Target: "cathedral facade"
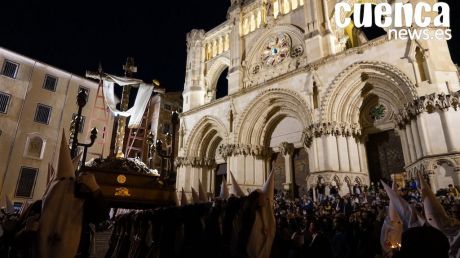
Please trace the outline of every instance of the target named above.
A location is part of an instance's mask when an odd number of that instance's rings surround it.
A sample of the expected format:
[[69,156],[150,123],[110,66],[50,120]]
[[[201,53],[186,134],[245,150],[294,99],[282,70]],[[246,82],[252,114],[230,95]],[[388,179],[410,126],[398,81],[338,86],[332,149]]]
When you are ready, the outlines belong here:
[[[271,169],[275,170],[278,188],[293,190],[299,187],[309,189],[320,184],[329,187],[335,186],[342,194],[348,193],[355,184],[367,185],[383,178],[389,179],[393,174],[404,173],[409,178],[420,172],[428,176],[434,189],[444,188],[449,184],[460,185],[460,135],[454,131],[460,124],[459,100],[460,90],[458,68],[452,61],[446,40],[412,40],[388,39],[387,35],[373,36],[360,29],[352,27],[341,29],[335,24],[334,7],[338,0],[233,0],[225,22],[209,31],[193,30],[187,36],[187,59],[179,142],[179,153],[176,161],[177,173],[177,188],[190,193],[192,187],[196,189],[201,182],[209,194],[218,192],[221,179],[230,171],[243,189],[249,191],[262,186]],[[222,77],[227,80],[224,97],[219,93]],[[343,0],[351,4],[365,1]]]

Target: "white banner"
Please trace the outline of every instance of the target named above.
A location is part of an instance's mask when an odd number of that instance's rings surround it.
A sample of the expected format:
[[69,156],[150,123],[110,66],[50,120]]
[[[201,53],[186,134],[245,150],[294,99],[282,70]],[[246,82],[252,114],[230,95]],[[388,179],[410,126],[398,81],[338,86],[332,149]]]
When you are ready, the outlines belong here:
[[[108,107],[114,115],[119,115],[125,117],[131,117],[128,126],[130,128],[138,128],[142,122],[142,118],[154,88],[153,85],[146,84],[139,80],[130,78],[118,77],[111,75],[106,74],[109,79],[103,81],[104,96]],[[139,87],[134,106],[128,110],[123,112],[118,110],[116,106],[119,102],[115,95],[114,90],[114,85],[115,83],[121,86],[125,86],[129,85],[135,87]]]

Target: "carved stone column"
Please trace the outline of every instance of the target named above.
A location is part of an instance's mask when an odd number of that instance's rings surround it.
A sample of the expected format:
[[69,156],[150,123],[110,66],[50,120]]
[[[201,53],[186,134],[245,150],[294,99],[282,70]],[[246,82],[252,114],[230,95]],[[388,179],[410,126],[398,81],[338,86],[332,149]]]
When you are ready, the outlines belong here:
[[284,189],[293,191],[295,190],[294,173],[293,160],[294,146],[292,143],[282,142],[279,147],[280,151],[280,153],[284,156],[285,160],[285,167],[286,181],[284,185]]

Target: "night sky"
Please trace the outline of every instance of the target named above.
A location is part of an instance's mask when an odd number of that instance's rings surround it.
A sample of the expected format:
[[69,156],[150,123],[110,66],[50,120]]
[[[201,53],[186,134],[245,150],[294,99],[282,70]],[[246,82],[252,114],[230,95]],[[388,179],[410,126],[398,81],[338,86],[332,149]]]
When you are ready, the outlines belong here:
[[[160,1],[156,0],[144,1],[135,0],[125,1],[90,1],[86,0],[74,1],[41,1],[16,0],[12,1],[2,1],[0,8],[2,15],[0,26],[0,46],[79,75],[84,75],[86,69],[95,70],[99,62],[102,63],[104,71],[120,75],[127,56],[133,56],[138,67],[137,77],[149,82],[153,79],[158,79],[167,90],[182,90],[185,76],[186,44],[186,33],[195,28],[210,29],[225,21],[227,10],[230,4],[230,0],[196,0]],[[453,31],[453,38],[449,43],[455,64],[460,62],[460,9],[452,5],[459,0],[445,1],[451,5],[451,23]]]

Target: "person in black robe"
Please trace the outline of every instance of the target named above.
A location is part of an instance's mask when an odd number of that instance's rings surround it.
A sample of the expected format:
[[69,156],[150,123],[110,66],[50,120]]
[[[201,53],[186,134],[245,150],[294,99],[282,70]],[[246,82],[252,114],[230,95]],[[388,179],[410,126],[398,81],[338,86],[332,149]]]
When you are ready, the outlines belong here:
[[334,228],[335,232],[333,237],[332,238],[331,244],[333,256],[335,258],[351,258],[351,244],[350,237],[346,229],[346,221],[345,217],[341,216],[337,216],[334,220]]
[[311,258],[332,258],[332,252],[331,247],[329,241],[325,235],[320,229],[320,223],[316,220],[315,220],[310,223],[309,230],[312,236],[312,239],[307,249],[306,257]]

